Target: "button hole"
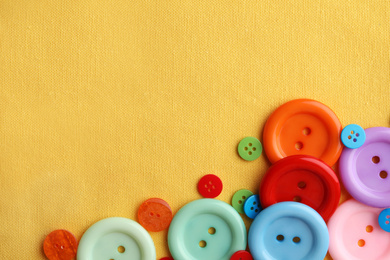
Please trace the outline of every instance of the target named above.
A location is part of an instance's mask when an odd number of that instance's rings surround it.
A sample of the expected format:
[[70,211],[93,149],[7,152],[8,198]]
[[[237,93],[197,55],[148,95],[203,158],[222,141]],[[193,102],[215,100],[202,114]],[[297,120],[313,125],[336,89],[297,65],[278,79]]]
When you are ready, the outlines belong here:
[[385,171],[381,171],[380,174],[379,174],[382,179],[384,179],[388,177],[388,173]]
[[306,183],[303,181],[302,181],[298,183],[298,188],[303,189],[306,187]]
[[242,201],[240,200],[239,199],[238,204],[242,204]]
[[364,247],[365,245],[365,241],[362,239],[361,238],[358,242],[358,246],[360,247]]
[[277,241],[282,242],[284,240],[284,236],[282,235],[278,235],[276,238]]
[[208,233],[212,235],[214,235],[216,233],[216,229],[213,227],[211,227],[208,229]]
[[373,226],[369,225],[366,227],[366,232],[371,233],[373,230]]
[[124,253],[125,252],[125,248],[123,246],[119,246],[117,249],[119,253]]
[[311,129],[307,127],[303,129],[303,135],[305,135],[306,136],[311,134]]
[[302,142],[297,142],[295,145],[295,149],[299,151],[300,150],[304,147],[303,146]]
[[378,156],[374,156],[373,158],[372,156],[372,161],[374,164],[378,164],[380,162],[380,158]]
[[202,240],[199,242],[199,246],[202,248],[205,248],[207,245],[206,241]]
[[294,237],[293,240],[294,243],[300,243],[301,241],[302,240],[298,237]]
[[300,196],[295,196],[293,199],[293,201],[297,202],[301,202],[301,200],[302,200]]

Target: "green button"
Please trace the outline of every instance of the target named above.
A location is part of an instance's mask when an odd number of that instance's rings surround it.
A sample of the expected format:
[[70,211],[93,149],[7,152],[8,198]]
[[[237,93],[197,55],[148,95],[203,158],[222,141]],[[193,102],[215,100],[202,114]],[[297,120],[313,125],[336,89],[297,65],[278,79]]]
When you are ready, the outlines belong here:
[[240,213],[245,213],[244,210],[244,203],[248,197],[252,196],[254,194],[250,191],[245,189],[240,189],[242,190],[239,190],[233,195],[231,203],[234,209],[235,209]]
[[248,161],[252,161],[256,159],[261,155],[262,151],[262,146],[261,142],[257,139],[253,137],[244,137],[246,138],[242,139],[238,145],[238,152],[241,158]]

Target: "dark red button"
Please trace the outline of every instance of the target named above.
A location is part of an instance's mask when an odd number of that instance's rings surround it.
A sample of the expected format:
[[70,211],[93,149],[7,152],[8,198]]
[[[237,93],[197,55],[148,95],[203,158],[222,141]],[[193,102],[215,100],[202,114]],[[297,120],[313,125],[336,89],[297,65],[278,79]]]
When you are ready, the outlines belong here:
[[253,258],[249,252],[242,250],[236,252],[231,256],[230,260],[253,260]]
[[212,174],[209,174],[204,176],[199,180],[198,185],[198,190],[201,195],[206,198],[214,198],[218,196],[221,193],[223,186],[221,179],[217,176]]
[[73,259],[76,255],[77,251],[78,243],[76,239],[73,234],[68,231],[64,230],[55,230],[48,235],[45,239],[43,245],[44,252],[46,256],[49,260],[69,260]]
[[279,202],[286,201],[294,201],[303,203],[313,208],[327,221],[337,208],[340,197],[340,185],[337,177],[333,170],[324,162],[314,157],[305,155],[296,155],[283,158],[270,167],[261,182],[260,187],[260,200],[263,207],[264,208]]
[[175,260],[171,257],[162,257],[164,258],[160,258],[160,260]]

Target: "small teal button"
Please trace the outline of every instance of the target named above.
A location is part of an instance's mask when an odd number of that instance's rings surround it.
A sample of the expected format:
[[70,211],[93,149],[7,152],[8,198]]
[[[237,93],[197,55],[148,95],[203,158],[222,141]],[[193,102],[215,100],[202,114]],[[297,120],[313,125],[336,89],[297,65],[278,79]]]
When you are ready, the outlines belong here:
[[342,142],[347,148],[354,149],[361,147],[364,143],[366,139],[366,135],[364,129],[360,126],[355,124],[351,124],[349,125],[348,125],[342,130],[341,135],[341,140]]
[[384,231],[389,232],[390,232],[390,208],[389,208],[382,210],[380,214],[379,213],[378,221],[380,226]]
[[303,260],[324,259],[328,250],[329,242],[329,236],[327,227],[321,216],[312,208],[304,204],[296,202],[281,202],[265,208],[255,219],[250,227],[248,237],[248,242],[250,250],[254,259],[288,259],[292,260],[296,259]]
[[260,212],[262,210],[259,198],[259,195],[252,195],[245,200],[244,207],[244,211],[247,216],[252,219],[254,219]]
[[175,215],[170,225],[168,233],[168,242],[170,253],[174,259],[197,260],[203,260],[207,259],[218,260],[229,260],[232,255],[237,251],[246,249],[247,242],[246,229],[243,221],[239,214],[233,207],[226,203],[215,199],[199,199],[191,202],[182,207]]

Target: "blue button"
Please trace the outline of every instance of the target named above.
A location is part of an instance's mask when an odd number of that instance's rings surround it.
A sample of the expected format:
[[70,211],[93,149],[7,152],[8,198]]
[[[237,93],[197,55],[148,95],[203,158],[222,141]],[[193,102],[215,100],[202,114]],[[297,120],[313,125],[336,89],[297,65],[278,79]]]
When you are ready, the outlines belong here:
[[389,232],[390,232],[390,208],[389,208],[382,210],[380,214],[379,213],[378,221],[380,226],[384,231]]
[[349,125],[348,125],[342,130],[341,135],[341,140],[342,142],[347,148],[354,149],[361,147],[364,143],[366,139],[366,135],[364,129],[360,126],[355,124],[351,124]]
[[245,200],[244,207],[244,211],[247,216],[252,219],[254,219],[260,212],[262,210],[259,198],[259,195],[252,195]]
[[329,244],[329,236],[327,227],[321,216],[312,208],[304,204],[296,202],[281,202],[265,208],[255,219],[250,227],[248,237],[248,242],[250,250],[254,259],[273,259],[277,260],[282,259],[294,259],[305,260],[322,259],[326,256]]

